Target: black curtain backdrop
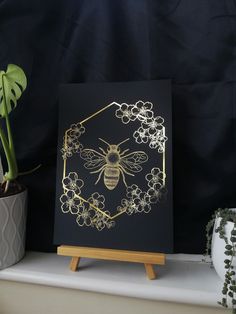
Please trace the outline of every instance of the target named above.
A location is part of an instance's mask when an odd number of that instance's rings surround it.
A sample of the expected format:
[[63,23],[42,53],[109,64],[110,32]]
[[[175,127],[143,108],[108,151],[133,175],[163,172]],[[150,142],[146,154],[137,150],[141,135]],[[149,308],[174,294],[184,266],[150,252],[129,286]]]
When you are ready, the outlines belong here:
[[[236,131],[236,0],[155,0],[151,1],[139,0],[59,0],[55,1],[35,0],[0,0],[0,68],[5,69],[8,63],[19,64],[25,71],[28,78],[28,88],[20,100],[17,108],[11,115],[16,148],[20,170],[27,170],[41,163],[42,168],[33,174],[20,178],[29,188],[29,204],[27,234],[27,248],[32,250],[51,251],[55,249],[52,241],[53,235],[56,159],[58,98],[58,88],[60,83],[124,81],[172,78],[174,161],[174,194],[175,252],[202,253],[205,245],[205,225],[215,209],[219,207],[236,206],[236,155],[235,151]],[[78,104],[82,109],[86,104]]]

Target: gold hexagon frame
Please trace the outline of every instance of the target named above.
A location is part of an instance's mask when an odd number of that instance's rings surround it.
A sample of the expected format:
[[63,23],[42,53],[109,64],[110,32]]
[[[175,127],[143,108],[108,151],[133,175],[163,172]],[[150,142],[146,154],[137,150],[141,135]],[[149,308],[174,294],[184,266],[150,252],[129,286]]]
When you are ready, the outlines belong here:
[[[102,210],[97,207],[86,199],[81,196],[82,195],[75,194],[76,198],[80,199],[81,201],[89,204],[92,208],[108,218],[109,220],[113,220],[118,217],[125,213],[126,213],[127,208],[121,208],[124,210],[122,210],[117,213],[113,215],[110,215],[106,213],[106,209]],[[121,106],[117,102],[113,102],[108,105],[102,108],[96,112],[92,114],[83,120],[77,123],[83,126],[90,120],[92,119],[106,110],[113,106]],[[163,143],[164,147],[162,154],[162,173],[166,174],[166,146],[165,142]],[[62,181],[65,179],[67,171],[67,158],[64,158],[63,171],[63,176]],[[68,134],[72,129],[70,128],[65,131],[64,148],[65,149],[66,149],[68,144],[67,145]],[[165,137],[165,126],[163,126],[163,134]],[[65,193],[66,189],[64,185],[62,186]],[[163,181],[164,183],[164,188],[165,186],[165,175],[164,177]]]

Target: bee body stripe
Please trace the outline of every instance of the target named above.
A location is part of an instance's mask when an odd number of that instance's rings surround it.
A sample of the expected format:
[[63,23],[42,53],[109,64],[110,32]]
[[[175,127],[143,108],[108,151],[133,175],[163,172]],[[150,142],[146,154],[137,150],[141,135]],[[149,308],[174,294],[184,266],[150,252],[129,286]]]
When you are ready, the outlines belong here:
[[105,168],[104,175],[104,183],[106,187],[110,190],[113,190],[117,185],[119,181],[120,174],[120,170],[116,167],[108,166]]

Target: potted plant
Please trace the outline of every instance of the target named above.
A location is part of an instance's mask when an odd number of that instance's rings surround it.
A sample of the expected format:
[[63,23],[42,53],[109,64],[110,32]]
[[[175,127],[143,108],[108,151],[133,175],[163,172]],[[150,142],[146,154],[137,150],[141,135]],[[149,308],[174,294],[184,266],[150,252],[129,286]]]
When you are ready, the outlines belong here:
[[16,106],[18,100],[27,86],[27,80],[23,71],[20,67],[13,64],[9,64],[6,71],[0,71],[0,138],[2,146],[2,152],[4,152],[7,170],[4,174],[1,159],[0,157],[0,269],[3,269],[16,263],[24,256],[25,248],[25,235],[27,200],[27,191],[24,186],[20,185],[16,180],[19,174],[13,141],[12,133],[10,124],[9,115]]
[[236,278],[235,273],[236,261],[235,257],[236,249],[236,209],[223,209],[219,208],[213,215],[211,220],[208,223],[206,229],[207,240],[206,251],[206,255],[210,255],[214,267],[216,271],[223,281],[222,294],[222,300],[218,303],[225,307],[232,307],[232,313],[236,314]]

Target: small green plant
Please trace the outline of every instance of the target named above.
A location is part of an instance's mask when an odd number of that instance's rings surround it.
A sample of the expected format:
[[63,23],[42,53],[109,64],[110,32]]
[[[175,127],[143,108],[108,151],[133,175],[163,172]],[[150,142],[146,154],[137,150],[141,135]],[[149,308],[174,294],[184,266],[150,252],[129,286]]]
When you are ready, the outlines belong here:
[[[236,213],[228,209],[229,208],[223,209],[219,208],[213,215],[211,220],[208,223],[206,227],[206,235],[207,239],[206,248],[206,255],[211,255],[211,248],[212,234],[216,218],[219,217],[221,218],[219,226],[215,230],[216,233],[218,233],[220,238],[224,240],[225,244],[225,249],[224,253],[226,257],[224,261],[225,275],[225,279],[223,284],[222,293],[222,300],[218,303],[227,309],[229,306],[229,299],[231,300],[232,306],[232,313],[236,314],[236,287],[235,268],[233,264],[235,258],[236,240]],[[228,221],[233,222],[233,227],[231,233],[230,238],[226,237],[225,232],[225,227]]]
[[9,118],[9,115],[14,108],[16,107],[18,99],[20,98],[27,85],[27,80],[23,70],[18,66],[13,64],[9,64],[6,71],[0,71],[0,138],[5,156],[8,168],[7,172],[4,175],[1,160],[0,161],[0,189],[1,194],[6,194],[9,188],[11,182],[14,182],[19,175],[12,134]]

